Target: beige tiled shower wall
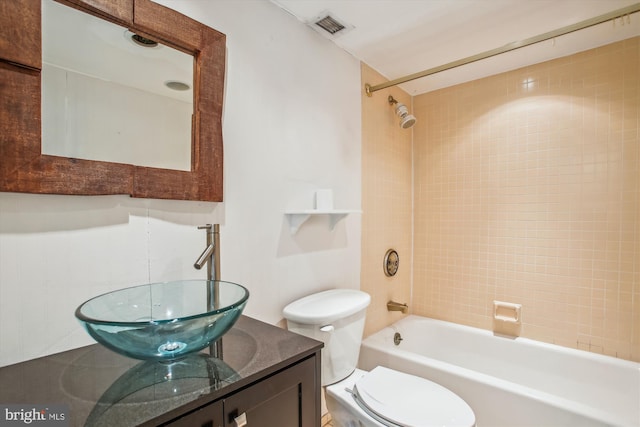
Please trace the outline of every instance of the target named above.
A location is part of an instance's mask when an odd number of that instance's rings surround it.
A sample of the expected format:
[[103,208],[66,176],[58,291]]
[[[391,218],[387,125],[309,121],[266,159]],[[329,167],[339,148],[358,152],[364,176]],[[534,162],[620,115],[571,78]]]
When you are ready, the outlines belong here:
[[[414,128],[415,203],[413,312],[417,314],[487,329],[493,329],[493,300],[522,304],[521,336],[640,362],[640,37],[577,54],[414,97],[414,112],[419,121]],[[372,210],[395,210],[394,199],[390,196]],[[387,185],[382,194],[393,191]]]
[[[362,250],[361,289],[371,295],[372,301],[368,309],[365,330],[365,336],[386,326],[402,316],[399,312],[389,313],[386,308],[387,301],[392,300],[403,303],[409,303],[411,288],[412,190],[412,132],[399,128],[399,120],[388,100],[389,94],[400,102],[411,105],[411,97],[399,88],[390,88],[375,93],[371,98],[362,93],[362,174],[362,208]],[[383,261],[385,253],[390,247],[396,249],[400,257],[400,266],[397,274],[391,278],[384,275],[383,268]],[[362,69],[362,81],[373,85],[386,81],[382,76],[363,64]]]

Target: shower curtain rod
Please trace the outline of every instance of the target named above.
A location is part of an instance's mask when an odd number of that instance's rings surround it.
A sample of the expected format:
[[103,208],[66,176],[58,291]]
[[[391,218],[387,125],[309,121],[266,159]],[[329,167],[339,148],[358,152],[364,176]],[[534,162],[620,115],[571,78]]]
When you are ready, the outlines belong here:
[[517,42],[513,42],[503,46],[439,66],[376,85],[365,84],[365,91],[370,98],[374,92],[414,80],[457,67],[468,64],[514,50],[574,32],[634,13],[640,11],[640,2],[635,4],[592,18],[548,32],[523,40]]

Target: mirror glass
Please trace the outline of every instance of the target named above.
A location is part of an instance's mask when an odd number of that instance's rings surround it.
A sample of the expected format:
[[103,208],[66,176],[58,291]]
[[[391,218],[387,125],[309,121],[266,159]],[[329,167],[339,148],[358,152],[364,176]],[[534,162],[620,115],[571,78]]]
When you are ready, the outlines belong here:
[[42,0],[42,154],[187,171],[191,171],[193,97],[193,57],[180,51],[134,34],[125,28],[50,0]]

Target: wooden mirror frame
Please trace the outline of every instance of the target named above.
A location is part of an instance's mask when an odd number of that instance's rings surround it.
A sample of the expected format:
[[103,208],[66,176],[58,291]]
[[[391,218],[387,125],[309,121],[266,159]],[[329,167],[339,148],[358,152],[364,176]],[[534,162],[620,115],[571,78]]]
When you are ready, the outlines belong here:
[[41,154],[41,84],[42,52],[41,29],[41,0],[13,0],[0,2],[0,167],[0,191],[48,194],[91,195],[128,194],[133,197],[182,200],[223,201],[223,150],[221,125],[224,85],[226,42],[225,35],[175,11],[147,0],[55,0],[61,3],[127,28],[132,31],[194,56],[194,110],[192,124],[191,172],[45,155]]

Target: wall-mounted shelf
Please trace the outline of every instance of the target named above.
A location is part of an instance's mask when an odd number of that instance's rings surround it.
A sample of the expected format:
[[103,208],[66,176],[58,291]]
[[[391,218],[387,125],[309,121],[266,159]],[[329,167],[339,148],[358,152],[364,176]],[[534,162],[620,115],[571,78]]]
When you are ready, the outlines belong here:
[[288,219],[291,233],[295,234],[303,223],[309,219],[313,215],[328,215],[330,218],[331,226],[331,230],[333,230],[338,222],[351,213],[362,213],[362,210],[339,210],[333,209],[327,210],[310,209],[306,210],[298,210],[286,211],[285,214]]

